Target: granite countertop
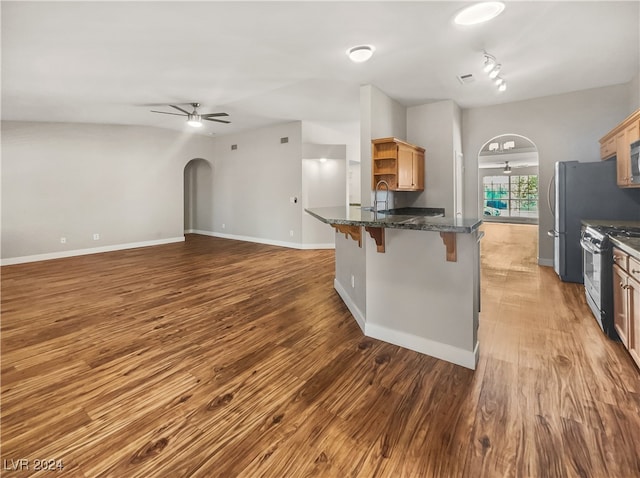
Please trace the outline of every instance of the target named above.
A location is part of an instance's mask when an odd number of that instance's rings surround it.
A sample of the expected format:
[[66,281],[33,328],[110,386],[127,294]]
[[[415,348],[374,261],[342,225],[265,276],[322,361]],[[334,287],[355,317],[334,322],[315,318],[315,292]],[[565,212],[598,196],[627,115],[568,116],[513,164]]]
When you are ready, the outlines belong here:
[[590,226],[599,227],[597,226],[623,227],[636,229],[640,229],[640,221],[633,221],[611,220],[603,220],[589,219],[585,219],[581,221],[584,226]]
[[636,259],[640,261],[640,237],[611,236],[610,239],[613,244],[617,247]]
[[396,210],[380,211],[376,213],[369,208],[353,207],[334,207],[305,209],[306,212],[325,223],[332,224],[355,225],[359,226],[443,232],[470,233],[478,229],[482,221],[476,218],[459,218],[428,215],[419,215],[420,212],[438,214],[443,209],[433,208],[419,208],[425,211],[410,210],[414,208],[407,208],[403,210]]

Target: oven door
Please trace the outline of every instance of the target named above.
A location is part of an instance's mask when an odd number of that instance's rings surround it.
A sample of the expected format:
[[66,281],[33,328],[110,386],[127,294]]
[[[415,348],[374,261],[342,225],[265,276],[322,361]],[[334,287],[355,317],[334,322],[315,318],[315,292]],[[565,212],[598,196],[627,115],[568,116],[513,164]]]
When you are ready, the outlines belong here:
[[598,247],[589,241],[582,238],[581,243],[583,251],[583,261],[584,283],[588,303],[594,314],[601,328],[603,328],[601,315],[602,313],[601,294],[602,284],[601,286],[602,268],[602,254]]

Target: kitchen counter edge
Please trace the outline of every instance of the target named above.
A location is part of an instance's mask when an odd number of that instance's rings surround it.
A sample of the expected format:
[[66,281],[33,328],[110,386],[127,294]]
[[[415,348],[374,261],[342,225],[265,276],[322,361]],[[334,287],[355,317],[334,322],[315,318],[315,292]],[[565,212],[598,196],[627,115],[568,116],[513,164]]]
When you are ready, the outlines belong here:
[[[304,209],[307,213],[323,222],[328,224],[349,225],[371,227],[377,227],[397,229],[429,231],[440,232],[471,233],[477,230],[482,223],[481,219],[457,219],[445,217],[406,216],[378,214],[359,208],[351,207],[347,215],[347,208],[320,208]],[[353,216],[361,216],[357,218]]]
[[614,236],[609,238],[613,245],[618,248],[622,250],[637,260],[640,260],[640,238],[632,238],[626,237]]

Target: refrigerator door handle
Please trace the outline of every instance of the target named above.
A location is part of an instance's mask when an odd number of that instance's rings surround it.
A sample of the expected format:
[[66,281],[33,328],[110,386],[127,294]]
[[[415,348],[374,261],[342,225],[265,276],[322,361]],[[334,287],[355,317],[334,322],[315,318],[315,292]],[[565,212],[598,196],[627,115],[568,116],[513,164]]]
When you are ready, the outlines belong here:
[[555,175],[554,175],[549,182],[547,193],[547,197],[548,205],[553,217],[555,217],[555,212],[554,207],[551,200],[551,193],[552,189],[555,184]]

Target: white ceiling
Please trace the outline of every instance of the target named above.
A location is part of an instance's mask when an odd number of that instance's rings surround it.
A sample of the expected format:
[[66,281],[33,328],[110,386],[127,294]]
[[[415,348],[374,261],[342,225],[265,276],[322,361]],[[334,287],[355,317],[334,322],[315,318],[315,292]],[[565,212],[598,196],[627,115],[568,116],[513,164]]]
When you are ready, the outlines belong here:
[[[149,113],[163,104],[202,103],[201,113],[226,111],[233,124],[207,123],[201,133],[225,134],[290,120],[353,121],[359,117],[359,85],[372,84],[407,106],[451,98],[464,108],[514,101],[627,82],[640,71],[640,2],[589,1],[585,2],[508,2],[502,15],[488,23],[471,27],[456,27],[451,20],[457,11],[472,2],[122,2],[2,2],[2,119],[10,120],[82,122],[145,125],[179,129],[188,128],[181,117]],[[503,66],[502,75],[508,83],[507,91],[500,94],[481,71],[483,49],[496,56]],[[361,65],[349,62],[345,50],[357,44],[373,44],[377,48],[373,59]],[[455,76],[472,73],[477,80],[464,86]]]

